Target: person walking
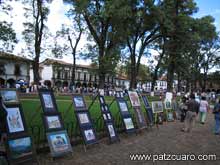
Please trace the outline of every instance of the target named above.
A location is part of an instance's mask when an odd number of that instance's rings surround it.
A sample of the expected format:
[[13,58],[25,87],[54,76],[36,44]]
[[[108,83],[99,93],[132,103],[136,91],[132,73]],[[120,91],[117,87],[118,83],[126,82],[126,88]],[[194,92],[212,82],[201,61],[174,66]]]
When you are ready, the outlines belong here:
[[219,135],[220,131],[220,98],[215,105],[213,111],[215,120],[215,124],[214,133],[217,135]]
[[187,109],[186,116],[184,124],[184,128],[181,130],[184,132],[191,132],[192,129],[195,122],[195,120],[199,110],[199,103],[195,101],[195,96],[196,95],[192,94],[190,95],[190,99],[187,104]]
[[208,110],[209,110],[209,105],[207,101],[206,102],[206,98],[207,97],[203,96],[201,98],[199,110],[200,122],[201,124],[205,124],[205,122]]
[[184,95],[181,100],[181,102],[179,106],[179,109],[180,113],[179,111],[180,117],[180,122],[184,122],[186,114],[187,108],[186,101],[187,103],[187,99]]

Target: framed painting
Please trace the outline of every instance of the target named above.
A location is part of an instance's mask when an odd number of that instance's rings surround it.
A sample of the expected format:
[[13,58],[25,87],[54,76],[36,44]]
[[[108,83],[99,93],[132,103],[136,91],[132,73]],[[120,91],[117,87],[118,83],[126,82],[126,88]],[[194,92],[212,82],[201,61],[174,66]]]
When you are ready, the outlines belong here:
[[164,107],[166,110],[171,109],[172,109],[172,105],[171,101],[167,100],[165,100],[164,103],[165,106]]
[[86,110],[87,108],[86,109],[86,104],[83,96],[81,95],[74,95],[72,96],[73,102],[73,103],[75,111]]
[[24,137],[14,138],[9,138],[7,142],[7,146],[9,161],[12,162],[19,163],[27,161],[25,160],[33,159],[33,155],[35,154],[33,150],[32,142],[31,137],[27,136],[22,136]]
[[118,99],[117,102],[120,110],[122,114],[128,114],[129,112],[127,102],[123,99]]
[[76,114],[79,124],[82,126],[83,125],[90,125],[91,124],[91,120],[88,114],[88,112],[79,112],[77,113]]
[[163,112],[163,103],[160,101],[153,101],[152,104],[152,109],[153,113],[158,113]]
[[108,123],[107,126],[110,138],[115,138],[117,136],[113,125],[112,123]]
[[134,109],[136,121],[137,121],[137,124],[139,128],[142,128],[147,126],[146,121],[144,115],[144,114],[141,109],[140,107],[135,107]]
[[50,149],[52,157],[56,157],[61,156],[70,152],[72,152],[72,146],[71,146],[69,138],[67,133],[66,130],[61,131],[51,132],[50,132],[46,134]]
[[104,96],[99,96],[99,100],[100,104],[105,104],[105,101]]
[[86,144],[89,144],[96,143],[97,139],[96,141],[96,135],[94,131],[94,129],[90,128],[83,130],[83,134],[85,141]]
[[19,102],[18,94],[16,89],[15,89],[3,88],[5,89],[0,89],[0,94],[2,97],[3,103],[7,105],[8,104],[18,104]]
[[132,91],[128,91],[128,93],[132,107],[137,107],[141,105],[140,102],[139,97],[137,93],[137,92]]
[[44,113],[51,113],[58,112],[58,111],[54,95],[52,90],[44,89],[38,89],[39,94],[40,98],[40,99]]
[[62,121],[60,113],[54,114],[49,114],[51,113],[42,115],[43,120],[46,131],[47,132],[60,130],[64,129],[63,121]]
[[7,106],[6,110],[7,112],[7,130],[9,135],[11,136],[15,135],[16,137],[18,134],[25,133],[27,129],[26,130],[26,126],[24,116],[21,105],[17,104],[13,104],[15,105],[11,105]]
[[134,129],[134,125],[132,119],[130,118],[125,118],[123,119],[125,126],[126,130]]

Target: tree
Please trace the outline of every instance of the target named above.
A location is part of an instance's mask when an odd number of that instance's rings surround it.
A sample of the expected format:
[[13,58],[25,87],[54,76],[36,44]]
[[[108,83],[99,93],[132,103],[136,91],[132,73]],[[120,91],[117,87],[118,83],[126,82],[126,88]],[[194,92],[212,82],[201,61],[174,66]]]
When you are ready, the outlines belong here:
[[[16,34],[13,28],[12,27],[12,23],[9,23],[5,21],[0,21],[0,51],[4,51],[8,52],[6,51],[12,52],[14,48],[14,44],[17,43]],[[9,15],[9,12],[13,10],[13,9],[10,5],[5,2],[2,2],[0,6],[0,11],[1,11],[0,13],[2,14]]]
[[72,11],[70,16],[69,14],[69,18],[73,18],[73,22],[74,22],[73,26],[68,26],[62,25],[62,27],[61,31],[58,31],[56,37],[55,41],[60,37],[64,40],[68,42],[68,44],[65,43],[67,42],[62,43],[63,46],[62,46],[56,42],[55,42],[55,46],[53,50],[51,51],[55,54],[56,58],[58,56],[63,56],[63,54],[68,54],[70,50],[73,58],[72,72],[71,79],[71,84],[74,85],[75,83],[75,78],[76,62],[76,58],[77,48],[82,35],[85,28],[82,22],[82,16],[79,14],[74,14]]
[[120,32],[121,28],[119,28],[123,22],[122,20],[126,17],[129,12],[127,2],[126,0],[117,1],[115,0],[106,0],[108,1],[100,0],[86,0],[74,1],[72,0],[73,4],[75,8],[78,13],[82,14],[91,36],[96,44],[96,45],[90,47],[93,52],[88,54],[92,61],[97,63],[98,67],[99,81],[99,88],[104,88],[105,76],[107,73],[112,74],[116,67],[117,63],[119,59],[119,54],[120,50],[119,47],[121,43],[121,37],[120,37],[123,33]]
[[173,88],[173,84],[175,69],[177,67],[176,63],[177,59],[181,58],[181,52],[185,47],[186,46],[182,43],[186,43],[185,37],[190,30],[190,26],[189,25],[190,21],[192,18],[190,16],[197,11],[196,5],[197,4],[192,1],[194,0],[180,0],[182,1],[176,0],[164,0],[162,4],[161,3],[161,8],[162,8],[166,17],[166,21],[162,27],[166,31],[166,35],[170,38],[167,40],[167,48],[168,56],[169,60],[167,61],[168,65],[167,72],[167,90],[171,92]]
[[[42,48],[42,43],[46,28],[45,22],[47,21],[47,17],[49,13],[49,9],[46,2],[48,1],[46,0],[45,1],[39,0],[22,0],[25,4],[25,8],[26,12],[25,13],[25,17],[30,21],[24,23],[25,29],[23,32],[24,38],[27,44],[27,48],[33,56],[33,62],[32,67],[33,65],[34,83],[38,84],[40,79],[39,70],[39,60],[43,49]],[[51,1],[49,0],[48,0],[49,3]],[[29,5],[28,7],[26,6]],[[33,49],[34,46],[34,51]]]
[[131,1],[129,6],[130,6],[132,12],[131,14],[124,25],[125,32],[126,36],[126,44],[129,54],[130,55],[126,56],[126,57],[130,59],[131,66],[130,69],[130,88],[132,89],[136,88],[137,82],[137,76],[139,72],[141,58],[145,55],[147,56],[148,54],[147,49],[148,45],[161,36],[158,32],[159,32],[159,25],[157,19],[157,14],[156,14],[158,11],[154,0],[149,0],[145,1],[139,0],[137,1]]

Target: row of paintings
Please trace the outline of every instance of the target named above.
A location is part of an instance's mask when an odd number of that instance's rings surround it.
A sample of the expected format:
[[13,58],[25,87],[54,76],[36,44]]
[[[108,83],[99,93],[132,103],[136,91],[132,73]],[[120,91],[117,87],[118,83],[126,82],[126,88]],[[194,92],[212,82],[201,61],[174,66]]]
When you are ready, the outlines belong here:
[[32,159],[35,156],[33,148],[32,141],[31,137],[27,135],[27,129],[24,116],[22,107],[20,103],[19,104],[19,100],[16,89],[0,89],[0,94],[2,98],[1,103],[3,107],[7,113],[6,121],[7,133],[8,138],[6,143],[7,145],[6,149],[8,154],[9,161],[10,163],[17,162],[24,162],[28,159]]
[[79,125],[81,133],[84,139],[85,144],[92,144],[97,142],[96,134],[94,128],[93,129],[93,124],[88,110],[86,106],[86,104],[83,96],[81,95],[73,95],[72,101],[73,99],[73,104],[75,112]]
[[101,110],[102,115],[107,131],[109,136],[109,140],[112,142],[119,140],[119,139],[115,130],[113,119],[110,111],[108,106],[105,102],[105,100],[104,96],[100,95],[99,94],[99,99]]

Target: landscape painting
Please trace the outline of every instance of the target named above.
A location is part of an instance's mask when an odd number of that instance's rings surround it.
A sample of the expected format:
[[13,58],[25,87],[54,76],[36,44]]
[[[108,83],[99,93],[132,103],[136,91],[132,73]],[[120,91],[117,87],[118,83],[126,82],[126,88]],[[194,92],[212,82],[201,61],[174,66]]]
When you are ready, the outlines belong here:
[[29,137],[24,137],[22,138],[10,140],[8,142],[10,153],[10,157],[13,159],[17,159],[22,157],[31,155],[33,154],[32,151],[32,147],[31,138]]

